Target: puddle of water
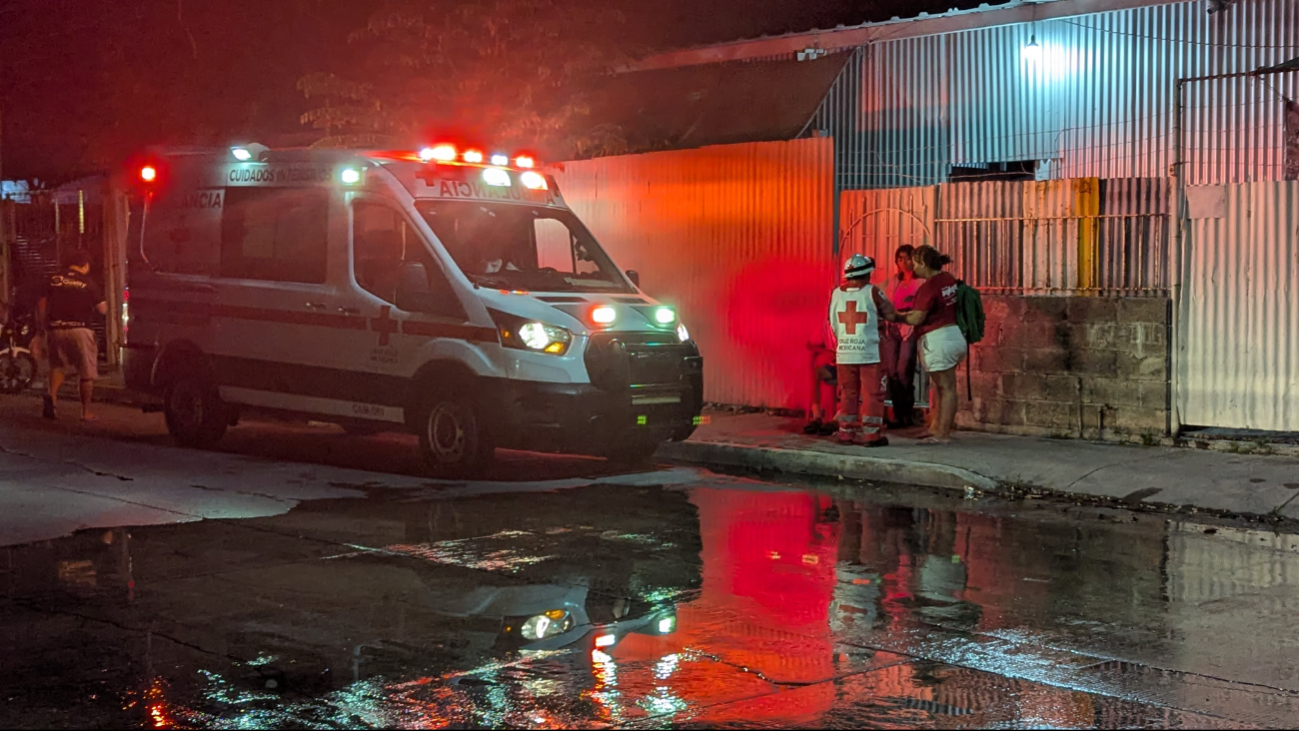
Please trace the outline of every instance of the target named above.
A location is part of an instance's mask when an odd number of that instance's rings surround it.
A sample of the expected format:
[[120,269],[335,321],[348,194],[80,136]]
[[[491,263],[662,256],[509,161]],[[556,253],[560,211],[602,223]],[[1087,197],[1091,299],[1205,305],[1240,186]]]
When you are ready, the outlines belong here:
[[156,727],[552,727],[664,726],[1219,727],[1292,724],[1299,719],[1298,633],[1290,619],[1299,603],[1299,538],[1227,525],[1207,526],[1115,511],[971,501],[881,490],[878,502],[806,490],[755,490],[723,480],[686,491],[624,485],[477,497],[446,504],[370,501],[308,503],[277,518],[88,532],[54,542],[9,548],[0,561],[1,725],[142,725]]

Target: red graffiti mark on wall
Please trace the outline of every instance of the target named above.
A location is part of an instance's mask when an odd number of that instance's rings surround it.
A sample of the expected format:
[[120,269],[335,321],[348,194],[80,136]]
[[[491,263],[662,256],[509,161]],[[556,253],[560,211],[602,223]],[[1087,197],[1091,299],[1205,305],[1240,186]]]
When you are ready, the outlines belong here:
[[803,407],[809,396],[810,353],[806,344],[819,338],[826,325],[829,294],[835,283],[832,270],[823,264],[794,259],[766,259],[744,268],[728,284],[725,292],[727,341],[740,351],[735,355],[743,360],[742,368],[732,370],[777,379],[782,385],[786,403],[769,405],[791,408]]

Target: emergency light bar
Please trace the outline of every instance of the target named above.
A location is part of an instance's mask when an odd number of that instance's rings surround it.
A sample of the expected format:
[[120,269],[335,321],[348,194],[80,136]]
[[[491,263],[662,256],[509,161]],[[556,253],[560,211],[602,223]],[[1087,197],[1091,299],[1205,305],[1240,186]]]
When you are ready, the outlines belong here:
[[[533,155],[525,153],[518,154],[511,160],[510,156],[502,152],[494,152],[489,156],[480,149],[472,148],[461,150],[451,143],[440,143],[419,150],[416,156],[423,162],[436,163],[482,165],[487,164],[499,168],[508,168],[512,161],[514,169],[530,170],[537,167],[537,160]],[[530,188],[542,190],[546,189],[543,178],[543,185],[529,185]]]
[[457,151],[454,145],[443,143],[430,148],[424,148],[419,153],[420,159],[426,161],[450,162],[455,160],[457,156]]

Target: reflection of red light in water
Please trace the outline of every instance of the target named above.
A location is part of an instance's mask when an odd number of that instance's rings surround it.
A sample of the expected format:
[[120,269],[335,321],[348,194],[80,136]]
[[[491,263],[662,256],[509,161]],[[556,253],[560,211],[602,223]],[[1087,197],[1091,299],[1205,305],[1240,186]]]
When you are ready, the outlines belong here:
[[161,679],[155,679],[150,687],[145,693],[146,708],[150,716],[149,721],[153,728],[163,729],[176,728],[176,723],[169,710],[164,697]]
[[[699,511],[702,543],[703,583],[700,598],[677,607],[677,631],[666,636],[626,635],[610,652],[618,662],[618,688],[623,709],[643,700],[649,708],[672,714],[677,721],[688,721],[705,708],[708,723],[750,722],[760,717],[767,726],[814,726],[836,700],[834,683],[823,682],[835,676],[834,647],[827,618],[833,591],[837,525],[816,522],[828,501],[799,493],[765,495],[757,502],[738,492],[701,489],[692,498]],[[757,717],[748,702],[729,707],[723,704],[771,694],[771,682],[817,684],[796,693],[783,694]],[[680,703],[681,710],[668,710],[672,702]]]

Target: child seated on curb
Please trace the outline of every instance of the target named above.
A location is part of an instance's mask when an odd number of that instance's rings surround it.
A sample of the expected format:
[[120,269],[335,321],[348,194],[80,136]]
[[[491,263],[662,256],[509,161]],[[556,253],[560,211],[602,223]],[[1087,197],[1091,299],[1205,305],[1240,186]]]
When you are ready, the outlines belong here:
[[855,254],[845,263],[843,284],[832,292],[829,310],[829,322],[836,340],[836,364],[840,395],[838,439],[840,443],[876,447],[887,446],[888,441],[884,434],[884,392],[887,387],[887,375],[881,365],[880,343],[885,321],[896,322],[899,316],[887,298],[870,283],[875,264],[870,257]]
[[837,375],[835,369],[835,344],[832,332],[825,327],[826,323],[822,323],[821,331],[816,339],[808,343],[808,348],[811,352],[811,402],[807,411],[809,419],[803,430],[804,434],[818,436],[830,436],[836,433],[838,428],[832,416],[838,400],[837,389]]

